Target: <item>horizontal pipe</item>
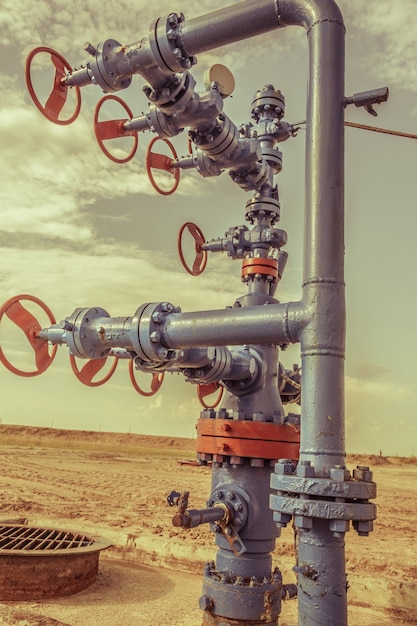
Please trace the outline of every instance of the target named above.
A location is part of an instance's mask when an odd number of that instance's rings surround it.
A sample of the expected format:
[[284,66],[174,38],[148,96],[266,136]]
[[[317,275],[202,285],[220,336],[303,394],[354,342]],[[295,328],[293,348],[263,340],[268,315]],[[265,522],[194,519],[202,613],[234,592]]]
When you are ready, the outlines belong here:
[[298,342],[301,331],[308,321],[309,311],[300,303],[287,303],[209,311],[203,311],[187,313],[173,313],[168,316],[161,331],[162,338],[161,343],[171,349],[204,346],[242,345],[271,343],[277,344]]
[[181,26],[181,38],[189,55],[194,55],[255,36],[269,32],[273,30],[291,25],[303,26],[308,31],[316,23],[325,21],[338,23],[343,27],[343,20],[340,12],[334,0],[282,0],[247,0],[239,3],[184,22]]
[[242,2],[184,22],[181,29],[181,37],[188,53],[193,55],[273,30],[278,27],[278,16],[276,3],[270,0],[247,0],[246,2]]

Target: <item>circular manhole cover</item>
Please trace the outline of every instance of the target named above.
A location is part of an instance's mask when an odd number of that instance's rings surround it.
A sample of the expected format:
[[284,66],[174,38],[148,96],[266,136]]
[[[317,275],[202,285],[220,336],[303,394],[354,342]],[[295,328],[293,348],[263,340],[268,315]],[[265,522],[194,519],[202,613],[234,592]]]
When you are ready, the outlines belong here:
[[0,524],[0,600],[34,600],[69,595],[79,592],[93,583],[98,575],[99,552],[110,546],[110,542],[101,537],[48,528],[32,527],[24,525]]

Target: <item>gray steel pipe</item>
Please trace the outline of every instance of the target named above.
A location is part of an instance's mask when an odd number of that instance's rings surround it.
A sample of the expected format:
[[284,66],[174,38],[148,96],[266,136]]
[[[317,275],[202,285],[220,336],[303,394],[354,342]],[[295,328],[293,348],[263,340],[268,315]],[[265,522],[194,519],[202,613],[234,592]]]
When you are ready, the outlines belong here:
[[[190,55],[261,33],[276,27],[298,25],[306,28],[309,45],[309,76],[307,110],[306,192],[305,209],[303,294],[302,301],[310,312],[309,320],[302,331],[300,339],[302,356],[303,388],[300,460],[311,460],[317,473],[327,477],[332,466],[343,465],[345,460],[344,425],[344,357],[345,317],[344,284],[344,27],[341,14],[333,0],[280,0],[272,2],[250,0],[185,23],[182,34],[185,47]],[[299,573],[299,624],[347,624],[346,584],[343,539],[337,539],[325,524],[315,524],[300,540],[298,560],[306,566]],[[317,573],[313,581],[309,574],[312,570]],[[329,578],[324,571],[332,572]]]
[[302,303],[292,303],[236,308],[231,308],[223,310],[203,311],[184,313],[172,313],[167,317],[161,330],[162,337],[161,343],[171,349],[201,346],[243,345],[273,343],[277,344],[286,343],[294,343],[299,341],[303,326],[307,324],[309,311],[301,304]]

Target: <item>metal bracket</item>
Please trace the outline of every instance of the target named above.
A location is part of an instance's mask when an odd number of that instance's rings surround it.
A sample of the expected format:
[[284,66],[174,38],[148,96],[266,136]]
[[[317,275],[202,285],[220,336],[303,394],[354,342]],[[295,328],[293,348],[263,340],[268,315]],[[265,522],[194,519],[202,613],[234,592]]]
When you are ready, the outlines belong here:
[[389,91],[388,87],[385,87],[376,89],[357,93],[356,93],[349,97],[346,97],[344,101],[345,107],[348,105],[353,104],[357,107],[364,107],[367,112],[374,116],[377,116],[377,113],[372,105],[388,101]]

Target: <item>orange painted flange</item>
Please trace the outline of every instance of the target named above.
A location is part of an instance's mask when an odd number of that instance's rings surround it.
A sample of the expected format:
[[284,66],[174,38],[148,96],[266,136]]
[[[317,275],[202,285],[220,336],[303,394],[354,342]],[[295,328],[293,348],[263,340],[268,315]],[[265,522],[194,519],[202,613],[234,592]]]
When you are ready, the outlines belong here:
[[289,458],[295,460],[299,458],[299,446],[300,434],[298,428],[291,424],[278,424],[262,422],[242,421],[202,418],[197,422],[197,452],[201,453],[264,459],[270,459]]
[[263,258],[257,257],[255,258],[251,257],[243,260],[242,265],[242,277],[249,275],[251,276],[255,274],[270,275],[277,279],[278,277],[278,263],[276,259],[268,258]]

